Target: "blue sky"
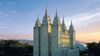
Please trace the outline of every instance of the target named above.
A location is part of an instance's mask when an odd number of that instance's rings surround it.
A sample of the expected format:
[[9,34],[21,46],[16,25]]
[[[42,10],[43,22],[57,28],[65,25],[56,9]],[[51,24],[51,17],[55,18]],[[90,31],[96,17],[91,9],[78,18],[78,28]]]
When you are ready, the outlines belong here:
[[[34,24],[36,20],[37,15],[39,15],[41,21],[43,19],[45,8],[47,3],[48,9],[48,13],[52,20],[53,20],[53,17],[54,19],[56,8],[61,21],[63,17],[65,17],[65,21],[67,25],[68,27],[70,23],[70,20],[73,20],[73,24],[74,24],[77,31],[77,39],[80,39],[78,40],[83,41],[82,38],[87,37],[92,37],[88,35],[84,36],[83,34],[91,34],[95,33],[94,34],[98,32],[99,34],[100,32],[100,30],[97,28],[100,28],[99,26],[100,18],[100,0],[0,0],[0,38],[3,39],[32,39],[33,29]],[[98,35],[94,35],[92,36],[97,36],[98,38]],[[81,30],[85,29],[84,30],[84,31]],[[97,41],[96,39],[95,41]],[[91,33],[92,32],[94,33]]]

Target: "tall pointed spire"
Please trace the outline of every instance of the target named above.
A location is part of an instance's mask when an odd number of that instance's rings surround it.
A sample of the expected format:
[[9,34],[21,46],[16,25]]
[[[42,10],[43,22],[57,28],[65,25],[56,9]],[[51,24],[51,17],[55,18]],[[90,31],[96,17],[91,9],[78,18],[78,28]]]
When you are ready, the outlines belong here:
[[64,21],[64,16],[63,19],[62,23],[66,23]]
[[56,17],[58,17],[57,10],[56,8]]
[[65,24],[64,17],[63,16],[62,24],[66,25]]
[[37,13],[37,21],[39,21],[39,15]]
[[73,27],[72,21],[71,19],[71,24]]
[[57,10],[56,8],[56,12],[55,16],[58,21],[59,19]]
[[72,21],[71,19],[71,24],[69,30],[75,31],[74,28]]
[[58,18],[57,8],[55,14],[55,19],[59,19]]
[[48,14],[47,3],[46,5],[45,16],[48,16]]
[[67,28],[65,24],[64,18],[63,16],[62,27],[62,32],[66,32]]
[[70,47],[71,49],[75,48],[75,32],[73,24],[72,25],[72,21],[71,19],[71,24],[69,30],[70,43]]
[[51,20],[49,14],[48,16],[47,6],[46,4],[45,14],[42,21],[42,25],[44,25],[51,24]]
[[57,8],[56,10],[56,14],[55,15],[54,22],[52,23],[56,24],[59,24],[60,22],[57,12]]
[[40,28],[41,24],[41,23],[39,19],[39,16],[37,16],[37,20],[36,21],[35,26],[39,26]]

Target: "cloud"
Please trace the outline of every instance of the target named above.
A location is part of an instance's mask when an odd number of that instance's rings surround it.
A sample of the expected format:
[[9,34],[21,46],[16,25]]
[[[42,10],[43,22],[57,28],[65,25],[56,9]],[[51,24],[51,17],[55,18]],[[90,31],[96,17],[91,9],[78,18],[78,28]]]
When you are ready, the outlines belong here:
[[8,15],[13,16],[18,16],[19,15],[17,11],[13,10],[9,11]]
[[5,33],[6,34],[1,33],[0,35],[0,39],[6,39],[7,40],[12,39],[16,40],[14,39],[19,40],[24,40],[22,39],[27,40],[32,40],[33,38],[32,39],[32,34],[26,34],[28,33],[24,34],[20,33],[14,34],[15,33],[10,34],[9,32],[9,34]]
[[2,19],[7,18],[5,19],[12,17],[18,17],[20,14],[15,10],[11,10],[7,11],[0,11],[0,18]]
[[70,24],[68,23],[72,20],[74,25],[78,27],[82,27],[94,22],[100,21],[100,15],[99,17],[100,13],[100,10],[97,10],[88,12],[82,13],[80,13],[80,14],[68,17],[65,18],[66,24]]
[[90,32],[88,33],[78,33],[78,35],[76,39],[82,42],[88,43],[89,42],[99,42],[100,40],[100,34],[99,36],[100,32]]
[[[95,10],[81,13],[73,16],[67,17],[65,19],[67,25],[70,25],[70,21],[72,20],[76,30],[76,34],[77,40],[79,40],[85,42],[91,42],[96,41],[94,42],[100,41],[100,9],[96,10]],[[90,38],[91,38],[91,39],[90,40]]]

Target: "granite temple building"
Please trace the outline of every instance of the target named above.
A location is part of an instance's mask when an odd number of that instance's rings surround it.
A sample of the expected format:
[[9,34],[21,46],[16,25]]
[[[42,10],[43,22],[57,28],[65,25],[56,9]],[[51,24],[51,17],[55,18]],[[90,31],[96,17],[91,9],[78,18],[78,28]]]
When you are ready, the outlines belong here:
[[45,14],[43,18],[42,23],[39,19],[39,17],[37,17],[37,19],[35,23],[33,33],[34,31],[34,45],[33,49],[34,47],[33,54],[35,56],[79,56],[79,50],[80,49],[76,48],[75,43],[75,37],[76,39],[75,34],[75,30],[73,25],[71,21],[71,23],[69,29],[67,29],[67,27],[64,21],[64,20],[63,18],[62,23],[60,22],[59,17],[57,13],[57,12],[56,10],[55,16],[52,24],[51,21],[49,14],[48,16],[47,6],[45,12],[45,13]]

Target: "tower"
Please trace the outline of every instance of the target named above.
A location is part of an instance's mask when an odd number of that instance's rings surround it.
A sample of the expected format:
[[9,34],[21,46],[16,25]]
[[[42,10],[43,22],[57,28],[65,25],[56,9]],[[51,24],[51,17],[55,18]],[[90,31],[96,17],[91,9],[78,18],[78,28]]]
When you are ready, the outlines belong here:
[[37,17],[37,18],[34,29],[34,51],[33,49],[34,53],[34,56],[40,56],[40,35],[41,23],[39,19],[39,17]]
[[69,32],[70,44],[70,48],[73,49],[75,48],[75,32],[74,27],[72,23],[72,20],[71,22],[71,26],[70,24]]
[[47,5],[46,7],[45,14],[43,18],[42,23],[40,21],[38,16],[34,27],[34,51],[33,49],[34,53],[34,56],[79,56],[79,49],[77,48],[75,48],[75,31],[74,27],[72,23],[72,22],[71,20],[71,24],[68,31],[67,28],[67,27],[64,20],[64,17],[61,25],[57,12],[57,11],[56,9],[56,13],[54,18],[53,23],[52,25],[51,20],[49,16],[48,17]]
[[65,23],[64,18],[63,16],[62,27],[62,47],[69,47],[69,36],[66,24]]
[[47,7],[46,5],[45,16],[44,16],[42,21],[41,32],[41,36],[40,40],[41,40],[40,44],[41,48],[40,46],[41,51],[40,49],[40,55],[43,56],[49,56],[51,52],[50,49],[50,45],[51,33],[51,29],[52,31],[51,26],[51,21],[49,15],[48,17]]
[[52,27],[52,53],[51,51],[52,55],[53,56],[60,56],[60,52],[61,40],[61,31],[62,33],[61,24],[59,18],[57,14],[57,10],[56,13],[56,15],[55,15]]
[[64,18],[63,16],[62,27],[62,32],[67,32],[67,28],[65,24]]

